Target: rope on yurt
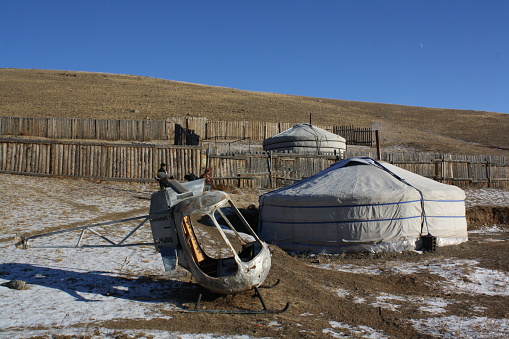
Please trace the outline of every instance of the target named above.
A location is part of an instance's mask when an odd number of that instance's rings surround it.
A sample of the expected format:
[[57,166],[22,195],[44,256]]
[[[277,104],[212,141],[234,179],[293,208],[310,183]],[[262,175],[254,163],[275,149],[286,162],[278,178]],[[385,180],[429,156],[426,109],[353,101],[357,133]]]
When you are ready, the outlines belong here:
[[[314,135],[315,136],[316,148],[316,154],[320,154],[321,144],[321,136],[318,134],[320,134],[311,124],[309,125],[311,129],[310,133]],[[327,139],[326,140],[327,142]]]
[[371,159],[376,166],[385,171],[391,175],[398,180],[414,189],[419,192],[421,205],[421,236],[425,225],[426,226],[427,234],[430,237],[431,235],[429,231],[429,227],[425,210],[425,206],[424,199],[422,191],[417,188],[409,183],[403,178],[400,177],[388,169],[380,163],[373,159]]

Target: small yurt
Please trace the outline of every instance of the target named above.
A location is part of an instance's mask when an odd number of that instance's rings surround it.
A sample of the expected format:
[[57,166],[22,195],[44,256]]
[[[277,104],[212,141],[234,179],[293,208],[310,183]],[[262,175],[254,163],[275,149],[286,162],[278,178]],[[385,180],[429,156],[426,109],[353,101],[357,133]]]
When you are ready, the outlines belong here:
[[292,151],[298,153],[307,153],[320,154],[328,152],[335,153],[342,156],[346,150],[346,140],[342,137],[312,125],[303,123],[304,124],[298,124],[289,129],[278,134],[263,141],[263,149],[266,151],[273,151],[277,152],[286,151]]
[[465,212],[464,191],[457,187],[440,183],[384,162],[378,162],[368,157],[357,157],[340,161],[318,174],[281,189],[264,194],[259,199],[259,234],[262,239],[289,251],[311,251],[321,253],[362,252],[398,252],[422,248],[422,236],[431,235],[437,246],[457,244],[468,240]]

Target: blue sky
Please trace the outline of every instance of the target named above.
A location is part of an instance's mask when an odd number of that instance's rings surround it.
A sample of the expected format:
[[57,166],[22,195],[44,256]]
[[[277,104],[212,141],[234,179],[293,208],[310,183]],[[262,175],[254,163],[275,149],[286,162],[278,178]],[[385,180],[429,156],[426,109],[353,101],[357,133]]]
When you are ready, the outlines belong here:
[[431,107],[465,109],[509,113],[509,0],[450,1],[374,0],[284,1],[272,0],[142,1],[74,0],[56,1],[0,0],[0,68],[23,68],[69,70],[138,75],[246,90],[349,100]]

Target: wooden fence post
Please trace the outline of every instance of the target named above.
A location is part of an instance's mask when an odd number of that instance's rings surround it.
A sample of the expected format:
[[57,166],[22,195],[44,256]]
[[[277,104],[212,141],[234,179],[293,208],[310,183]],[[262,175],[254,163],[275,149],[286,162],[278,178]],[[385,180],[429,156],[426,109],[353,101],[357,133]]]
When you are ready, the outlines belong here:
[[269,151],[267,160],[268,162],[268,176],[270,188],[273,188],[272,168],[272,151]]
[[211,168],[210,167],[210,144],[209,142],[206,152],[206,157],[205,166],[206,164],[205,169]]
[[444,156],[442,153],[441,165],[441,169],[442,175],[441,182],[443,183],[445,180],[445,161]]
[[376,143],[377,155],[377,160],[381,160],[380,146],[379,137],[379,130],[375,130]]
[[491,167],[490,158],[488,155],[486,158],[486,163],[487,163],[486,167],[488,183],[488,188],[491,188]]

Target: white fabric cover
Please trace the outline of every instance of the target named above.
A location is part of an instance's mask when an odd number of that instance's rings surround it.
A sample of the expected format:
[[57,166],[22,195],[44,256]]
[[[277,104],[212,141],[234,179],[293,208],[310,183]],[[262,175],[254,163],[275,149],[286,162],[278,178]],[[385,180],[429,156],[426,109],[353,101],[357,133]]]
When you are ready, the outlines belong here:
[[463,190],[457,187],[440,183],[386,163],[379,163],[368,157],[359,157],[342,160],[316,175],[284,188],[262,195],[259,199],[260,222],[259,227],[260,237],[265,241],[276,244],[286,250],[306,250],[325,253],[356,252],[400,251],[420,248],[420,235],[430,234],[437,237],[437,244],[455,244],[468,240],[464,201],[465,195]]
[[263,149],[266,151],[291,151],[305,153],[313,153],[336,152],[341,155],[346,151],[346,140],[342,137],[309,124],[298,124],[293,127],[263,141]]

